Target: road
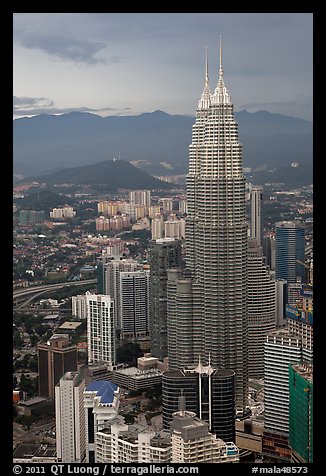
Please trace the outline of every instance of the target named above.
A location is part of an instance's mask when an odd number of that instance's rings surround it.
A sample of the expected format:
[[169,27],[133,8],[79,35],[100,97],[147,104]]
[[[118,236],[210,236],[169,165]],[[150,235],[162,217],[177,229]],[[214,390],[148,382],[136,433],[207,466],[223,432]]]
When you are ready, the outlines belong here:
[[13,298],[14,302],[23,298],[30,295],[34,295],[29,298],[16,307],[19,308],[25,306],[29,302],[36,298],[38,296],[52,290],[59,289],[64,287],[77,286],[81,286],[89,284],[96,283],[98,279],[95,278],[86,280],[78,281],[70,281],[61,283],[42,285],[20,289],[13,290]]

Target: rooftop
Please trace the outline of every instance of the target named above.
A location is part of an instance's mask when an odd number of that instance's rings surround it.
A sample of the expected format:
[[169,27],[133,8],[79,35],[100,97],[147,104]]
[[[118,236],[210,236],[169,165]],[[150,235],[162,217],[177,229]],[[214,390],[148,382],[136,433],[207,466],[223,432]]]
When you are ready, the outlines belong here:
[[96,392],[96,396],[100,397],[100,403],[103,404],[108,404],[113,403],[114,397],[114,392],[118,389],[117,385],[110,381],[102,380],[98,380],[100,381],[93,381],[88,384],[85,390],[87,392]]
[[83,323],[79,322],[71,322],[67,321],[60,325],[59,329],[70,330],[75,330]]
[[22,443],[15,449],[13,454],[13,458],[24,458],[28,459],[32,457],[52,457],[52,458],[56,456],[56,445],[46,445],[32,444]]

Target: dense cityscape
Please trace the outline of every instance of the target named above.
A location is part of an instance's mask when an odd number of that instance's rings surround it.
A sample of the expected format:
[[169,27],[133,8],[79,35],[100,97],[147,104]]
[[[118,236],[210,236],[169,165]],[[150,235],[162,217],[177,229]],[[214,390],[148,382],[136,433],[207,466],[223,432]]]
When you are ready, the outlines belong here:
[[[48,184],[45,180],[16,181],[13,190],[13,463],[134,463],[231,463],[299,465],[313,462],[313,184],[273,181],[273,170],[268,171],[271,179],[262,182],[252,169],[243,165],[243,148],[223,67],[222,44],[220,37],[218,83],[210,81],[206,48],[203,92],[199,99],[192,131],[187,174],[155,176],[158,186],[103,190],[95,184],[69,182]],[[301,164],[293,161],[290,171],[297,172]]]

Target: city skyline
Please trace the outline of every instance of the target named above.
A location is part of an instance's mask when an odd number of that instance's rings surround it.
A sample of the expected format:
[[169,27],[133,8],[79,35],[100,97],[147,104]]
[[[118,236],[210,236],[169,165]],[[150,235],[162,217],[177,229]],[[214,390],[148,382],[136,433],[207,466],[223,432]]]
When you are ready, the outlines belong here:
[[228,83],[236,110],[246,109],[251,112],[263,110],[312,120],[312,13],[66,13],[15,13],[13,17],[14,33],[13,40],[14,118],[43,113],[56,114],[74,111],[86,111],[101,115],[133,115],[160,109],[171,114],[194,115],[205,58],[205,47],[208,46],[209,74],[212,87],[218,78],[218,49],[219,35],[223,35],[224,66],[228,73]]

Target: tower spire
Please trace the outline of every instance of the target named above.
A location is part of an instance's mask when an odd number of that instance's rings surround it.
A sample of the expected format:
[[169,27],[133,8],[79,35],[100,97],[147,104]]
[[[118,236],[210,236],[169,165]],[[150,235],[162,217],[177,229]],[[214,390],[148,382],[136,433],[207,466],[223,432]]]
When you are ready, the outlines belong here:
[[220,60],[219,75],[220,79],[222,77],[224,73],[222,63],[222,35],[220,35],[220,39],[219,54]]
[[211,93],[209,87],[208,65],[208,60],[207,45],[205,48],[205,80],[204,89],[200,101],[199,99],[198,109],[208,109],[211,103]]
[[207,46],[206,44],[205,53],[205,67],[206,65],[205,74],[205,84],[207,84],[207,86],[209,81],[208,70],[208,57]]
[[212,104],[231,104],[231,99],[228,91],[224,83],[224,72],[222,62],[222,35],[220,35],[219,40],[219,77],[218,82],[213,95],[212,98]]

